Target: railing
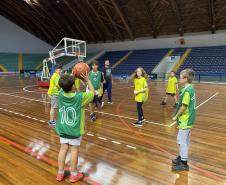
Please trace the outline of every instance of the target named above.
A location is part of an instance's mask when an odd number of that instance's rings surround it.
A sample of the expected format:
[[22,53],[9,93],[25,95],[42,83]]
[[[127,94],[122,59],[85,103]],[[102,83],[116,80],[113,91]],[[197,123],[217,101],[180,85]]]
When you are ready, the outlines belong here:
[[[223,73],[195,73],[195,79],[194,81],[199,83],[206,82],[212,83],[217,82],[219,82],[226,83],[226,72],[225,74]],[[156,79],[161,81],[165,81],[168,79],[166,78],[165,77],[167,73],[160,73],[156,74],[157,76],[157,78]],[[179,73],[175,76],[179,79]]]

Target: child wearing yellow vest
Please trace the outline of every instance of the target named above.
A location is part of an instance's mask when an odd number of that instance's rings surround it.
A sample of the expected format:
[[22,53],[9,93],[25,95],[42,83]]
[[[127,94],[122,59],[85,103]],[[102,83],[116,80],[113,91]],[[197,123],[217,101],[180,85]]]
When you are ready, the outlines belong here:
[[178,89],[179,91],[178,85],[178,81],[175,75],[175,72],[173,71],[171,71],[170,76],[169,75],[166,91],[166,95],[164,99],[161,103],[161,105],[166,105],[167,100],[168,98],[168,96],[172,96],[174,98],[175,102],[175,107],[178,103],[177,97],[176,94]]
[[59,82],[61,71],[62,73],[62,67],[60,66],[56,66],[55,68],[55,72],[53,74],[50,79],[50,83],[48,91],[48,95],[50,96],[50,101],[51,105],[50,112],[50,119],[48,123],[51,127],[56,125],[57,114],[58,104],[58,96],[60,89],[58,82]]
[[134,90],[135,100],[137,104],[138,121],[134,123],[134,126],[141,127],[145,119],[144,118],[142,106],[144,102],[146,102],[148,98],[148,88],[147,79],[147,75],[143,68],[139,67],[135,70],[135,71],[133,75],[132,76],[134,80]]

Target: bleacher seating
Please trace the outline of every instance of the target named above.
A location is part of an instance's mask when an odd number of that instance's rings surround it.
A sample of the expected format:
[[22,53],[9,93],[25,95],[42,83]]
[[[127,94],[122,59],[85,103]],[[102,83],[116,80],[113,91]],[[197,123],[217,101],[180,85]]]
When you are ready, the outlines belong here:
[[111,64],[111,66],[113,65],[128,53],[130,51],[115,51],[113,52],[107,52],[98,59],[99,63],[99,67],[101,70],[104,66],[104,64],[105,60],[109,60]]
[[23,69],[26,70],[33,70],[48,56],[45,54],[24,54],[22,55],[23,57]]
[[151,73],[151,72],[154,68],[161,60],[167,53],[170,50],[168,49],[150,49],[148,50],[134,50],[132,54],[128,57],[126,61],[119,65],[113,70],[113,74],[118,76],[124,74],[125,74],[129,75],[133,73],[136,68],[140,66],[144,68],[144,69],[147,73]]
[[18,71],[18,54],[14,53],[0,53],[0,64],[9,71],[14,72]]
[[[0,53],[0,63],[7,71],[12,72],[18,72],[18,54],[16,53]],[[41,63],[42,63],[45,58],[49,56],[46,54],[22,54],[23,64],[23,70],[33,70]],[[56,62],[61,65],[65,65],[75,59],[77,57],[73,57],[66,56],[56,59]],[[85,60],[89,60],[89,59],[97,54],[97,52],[92,52],[94,53],[87,53],[87,56]],[[48,63],[49,69],[51,66],[51,62]],[[39,70],[43,69],[42,68],[42,65],[40,65]]]
[[186,59],[183,64],[180,68],[178,72],[186,68],[193,68],[191,69],[195,70],[196,74],[208,75],[209,74],[226,74],[226,46],[215,46],[211,47],[198,47],[192,48],[192,50],[190,54]]
[[174,48],[174,50],[172,54],[172,56],[178,56],[182,57],[182,56],[186,50],[188,48]]

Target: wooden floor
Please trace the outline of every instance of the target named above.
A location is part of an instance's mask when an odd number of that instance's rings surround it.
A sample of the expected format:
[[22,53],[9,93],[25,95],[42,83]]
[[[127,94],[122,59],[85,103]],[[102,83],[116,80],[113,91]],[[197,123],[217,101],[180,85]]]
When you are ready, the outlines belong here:
[[[86,134],[83,138],[82,144],[80,149],[79,164],[79,169],[88,175],[83,181],[76,184],[131,185],[160,185],[211,185],[226,184],[226,92],[226,85],[200,84],[195,85],[197,93],[197,119],[195,127],[192,131],[190,151],[190,172],[173,173],[171,170],[171,158],[174,158],[178,152],[176,141],[177,130],[171,119],[174,110],[172,99],[164,109],[159,104],[164,94],[165,84],[161,82],[150,82],[150,99],[144,106],[145,118],[148,120],[141,130],[130,125],[136,120],[135,104],[133,100],[133,89],[130,83],[116,82],[113,88],[113,96],[114,104],[105,106],[98,115],[98,119],[95,123],[91,123],[87,111],[86,124]],[[54,180],[57,172],[57,158],[59,147],[59,140],[53,130],[49,129],[47,124],[49,112],[49,101],[42,89],[38,89],[35,85],[35,79],[21,79],[14,77],[0,77],[0,84],[0,184],[8,185],[9,184],[23,185],[36,184],[46,185],[57,184],[70,184],[67,178],[64,182],[58,183]]]

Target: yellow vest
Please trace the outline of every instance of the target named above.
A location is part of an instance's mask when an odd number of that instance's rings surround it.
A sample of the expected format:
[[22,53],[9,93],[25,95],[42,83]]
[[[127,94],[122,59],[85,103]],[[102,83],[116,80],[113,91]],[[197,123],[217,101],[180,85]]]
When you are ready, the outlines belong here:
[[147,80],[143,77],[139,78],[135,78],[134,81],[134,87],[136,91],[139,91],[144,89],[147,88],[147,90],[145,92],[137,94],[136,96],[135,94],[135,101],[138,102],[146,102],[148,98],[149,93],[148,88]]

